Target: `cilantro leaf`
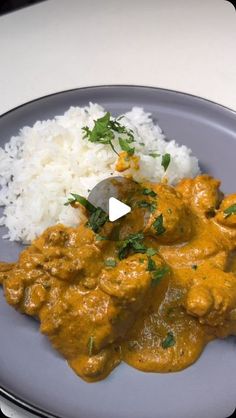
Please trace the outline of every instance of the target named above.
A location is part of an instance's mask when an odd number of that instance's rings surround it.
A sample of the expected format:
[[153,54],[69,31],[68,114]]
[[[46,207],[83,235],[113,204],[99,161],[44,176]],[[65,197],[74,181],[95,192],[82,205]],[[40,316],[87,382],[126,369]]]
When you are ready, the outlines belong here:
[[128,155],[132,156],[134,154],[135,148],[130,146],[128,141],[124,139],[120,138],[119,139],[119,144],[122,150],[127,152],[128,154]]
[[144,237],[145,236],[141,233],[136,233],[138,234],[132,234],[128,235],[126,239],[121,243],[118,254],[119,258],[119,259],[123,259],[127,257],[127,256],[130,251],[144,253],[146,252],[146,248],[142,241],[143,241]]
[[236,213],[236,204],[234,204],[228,207],[228,208],[224,210],[225,218],[227,218],[232,215],[235,215]]
[[162,160],[161,165],[163,166],[164,170],[165,171],[166,171],[170,163],[171,157],[169,153],[167,153],[162,156]]
[[155,286],[160,283],[160,282],[165,275],[170,271],[168,266],[162,266],[164,267],[159,267],[155,269],[152,273],[152,281],[151,285],[154,286]]
[[142,200],[143,201],[138,201],[136,204],[137,207],[144,208],[148,208],[150,207],[150,203],[148,201]]
[[96,209],[87,199],[80,195],[73,193],[71,193],[71,196],[73,197],[69,197],[67,201],[64,205],[66,206],[71,205],[78,202],[79,203],[83,206],[91,213]]
[[142,192],[143,195],[147,195],[152,197],[156,197],[157,195],[157,193],[153,191],[154,190],[148,188],[144,188],[142,191]]
[[108,240],[108,238],[104,236],[97,234],[96,237],[96,241],[103,241]]
[[194,270],[197,270],[198,266],[199,265],[194,264],[190,267]]
[[162,342],[162,348],[166,349],[175,345],[176,342],[175,339],[173,332],[169,331],[171,332],[168,332],[166,337]]
[[109,258],[105,260],[105,265],[109,267],[115,267],[117,263],[116,264],[116,260],[112,258]]
[[147,248],[146,254],[148,255],[146,256],[152,256],[157,254],[157,251],[154,249],[150,247],[151,248]]
[[156,231],[157,235],[159,235],[163,234],[166,230],[166,229],[163,224],[163,216],[161,213],[155,220],[152,225]]
[[116,132],[122,134],[126,134],[128,138],[127,137],[127,142],[134,142],[134,138],[133,131],[120,124],[118,120],[119,120],[123,117],[119,117],[118,119],[112,120],[109,121],[110,128]]
[[151,202],[145,201],[146,200],[141,200],[136,203],[136,206],[141,208],[145,208],[149,209],[151,213],[155,212],[157,205],[155,201]]
[[92,336],[90,336],[88,340],[88,345],[87,343],[88,349],[88,353],[90,357],[91,357],[93,353],[94,343],[94,337]]
[[86,126],[81,129],[84,133],[83,139],[87,138],[90,142],[104,144],[109,144],[115,153],[119,155],[115,149],[112,141],[116,138],[114,132],[124,135],[124,138],[119,138],[119,143],[121,139],[120,147],[129,153],[129,155],[133,155],[134,149],[127,144],[134,142],[134,138],[133,131],[120,124],[117,120],[112,120],[109,111],[104,116],[94,121],[94,126],[92,130],[91,130]]
[[148,263],[147,270],[151,272],[156,270],[156,264],[154,260],[150,257],[148,259]]
[[87,224],[95,233],[99,232],[100,228],[107,222],[109,218],[107,214],[99,207],[93,211],[88,220]]
[[160,154],[153,152],[149,153],[148,155],[154,158],[156,158],[160,156]]

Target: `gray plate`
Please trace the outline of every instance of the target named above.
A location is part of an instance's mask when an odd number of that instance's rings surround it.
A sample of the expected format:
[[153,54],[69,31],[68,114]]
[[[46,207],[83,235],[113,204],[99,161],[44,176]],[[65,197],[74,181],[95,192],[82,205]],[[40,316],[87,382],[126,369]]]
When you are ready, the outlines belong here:
[[[182,372],[166,374],[142,373],[124,364],[120,366],[104,381],[92,384],[85,383],[73,373],[66,363],[50,346],[46,339],[38,331],[38,324],[33,320],[16,312],[6,304],[1,291],[0,296],[0,384],[3,394],[18,403],[23,400],[25,408],[33,405],[39,416],[48,416],[53,415],[64,418],[223,418],[231,414],[236,404],[236,342],[234,338],[210,343],[198,361],[192,366]],[[233,111],[203,99],[180,93],[161,89],[131,86],[100,86],[73,90],[51,95],[26,104],[11,111],[0,118],[0,142],[1,146],[24,125],[32,125],[37,119],[46,119],[62,113],[71,105],[85,106],[89,101],[98,102],[115,115],[126,111],[135,105],[144,107],[160,124],[168,138],[174,138],[181,144],[186,144],[200,160],[202,170],[209,172],[222,180],[222,187],[225,192],[236,192],[235,182],[236,172],[235,166],[236,146],[236,115]],[[3,241],[0,236],[0,259],[15,260],[20,249],[20,245]]]

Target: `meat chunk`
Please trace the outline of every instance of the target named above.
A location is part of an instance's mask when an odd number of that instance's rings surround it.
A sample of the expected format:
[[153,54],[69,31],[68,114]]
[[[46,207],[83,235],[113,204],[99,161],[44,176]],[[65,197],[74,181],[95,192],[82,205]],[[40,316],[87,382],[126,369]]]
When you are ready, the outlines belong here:
[[[148,268],[148,258],[145,254],[140,263],[140,254],[132,254],[125,259],[117,262],[117,267],[106,266],[101,242],[96,240],[96,235],[86,225],[82,225],[78,228],[68,228],[60,225],[48,229],[27,249],[22,253],[18,261],[4,281],[4,290],[7,301],[22,312],[37,317],[40,321],[40,330],[48,336],[53,345],[68,360],[75,371],[86,379],[99,379],[106,374],[120,361],[119,350],[115,351],[113,345],[119,338],[123,338],[135,319],[135,314],[144,307],[152,290],[152,275]],[[164,263],[157,254],[155,257],[157,265]],[[115,244],[111,242],[110,247]]]
[[163,184],[158,184],[151,187],[157,195],[156,200],[156,210],[151,213],[148,223],[144,231],[146,234],[150,234],[158,240],[162,244],[171,244],[186,241],[191,237],[192,227],[190,213],[181,196],[174,188]]
[[220,327],[224,326],[225,322],[229,320],[231,311],[235,308],[236,302],[236,274],[225,272],[217,268],[202,266],[199,270],[190,289],[187,294],[186,301],[186,308],[188,313],[199,318],[200,322],[215,327]]
[[223,197],[222,193],[219,189],[220,183],[221,182],[217,180],[210,176],[205,174],[206,175],[200,175],[192,179],[184,179],[176,186],[176,190],[182,194],[184,200],[199,215],[208,216],[214,215],[214,211],[219,205]]

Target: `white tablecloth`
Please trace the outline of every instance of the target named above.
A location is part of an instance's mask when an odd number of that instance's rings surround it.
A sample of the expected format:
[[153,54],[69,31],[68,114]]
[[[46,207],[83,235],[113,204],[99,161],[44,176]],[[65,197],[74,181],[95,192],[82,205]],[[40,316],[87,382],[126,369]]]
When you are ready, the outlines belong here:
[[[157,86],[186,92],[204,97],[220,103],[236,110],[236,14],[233,6],[224,0],[68,0],[50,0],[0,17],[0,114],[18,105],[41,96],[55,92],[82,86],[106,84],[131,84]],[[10,416],[20,418],[28,416],[25,412],[21,413],[14,408],[10,415],[6,402],[0,399],[2,410]]]

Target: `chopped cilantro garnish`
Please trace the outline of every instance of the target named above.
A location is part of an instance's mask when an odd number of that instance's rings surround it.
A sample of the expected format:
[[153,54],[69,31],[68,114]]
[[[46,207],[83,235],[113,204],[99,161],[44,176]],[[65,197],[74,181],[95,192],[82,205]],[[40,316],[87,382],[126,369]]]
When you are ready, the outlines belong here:
[[100,228],[107,222],[109,218],[107,214],[99,207],[93,211],[88,220],[87,224],[95,233],[99,232]]
[[146,252],[146,248],[144,244],[143,243],[144,236],[141,232],[136,234],[132,234],[128,235],[126,239],[122,241],[118,253],[119,259],[123,259],[127,257],[127,256],[130,250],[131,251],[139,253],[144,253]]
[[96,236],[96,241],[104,241],[108,239],[107,237],[99,235],[98,233]]
[[155,249],[154,249],[150,247],[149,249],[148,247],[146,252],[147,256],[152,256],[158,253],[157,252]]
[[94,205],[91,204],[87,199],[80,195],[79,194],[71,193],[71,196],[73,197],[69,197],[67,201],[64,205],[66,206],[76,203],[82,204],[80,205],[84,206],[91,214],[96,209]]
[[148,263],[147,270],[151,272],[156,270],[156,264],[154,260],[150,257],[148,259]]
[[236,213],[236,204],[234,204],[228,207],[228,208],[224,210],[225,218],[230,217],[228,216],[235,215]]
[[144,208],[149,208],[150,206],[150,202],[143,200],[142,201],[138,201],[136,204],[137,207]]
[[161,213],[155,220],[152,225],[156,231],[157,235],[159,235],[163,234],[166,230],[163,224],[163,216]]
[[90,336],[88,340],[88,345],[87,343],[88,349],[88,353],[90,357],[91,357],[93,353],[94,343],[94,337],[92,336]]
[[129,142],[127,140],[120,138],[119,139],[119,144],[122,150],[127,152],[128,155],[132,156],[134,154],[135,150],[135,148],[130,146]]
[[143,195],[147,195],[152,197],[156,197],[157,195],[157,193],[153,191],[154,190],[148,188],[144,188],[142,191],[142,192]]
[[166,171],[170,163],[171,157],[169,153],[167,153],[162,156],[162,161],[161,165],[163,166],[164,170],[165,171]]
[[123,150],[127,151],[130,156],[134,153],[134,148],[129,147],[129,143],[134,142],[134,136],[132,131],[119,123],[118,120],[112,120],[109,111],[104,116],[94,121],[94,126],[91,131],[87,126],[82,128],[84,132],[84,138],[87,138],[90,142],[104,144],[109,144],[115,153],[118,154],[114,147],[113,142],[112,142],[115,138],[115,132],[124,136],[119,139],[120,146]]
[[198,266],[199,265],[194,264],[191,266],[193,270],[197,270]]
[[168,332],[166,337],[162,342],[162,348],[166,349],[175,345],[175,338],[173,332],[169,331],[171,332]]
[[[66,201],[65,205],[73,204],[78,202],[79,203],[87,209],[90,215],[87,224],[95,233],[99,232],[99,228],[103,226],[105,222],[107,222],[109,218],[107,214],[99,207],[97,208],[93,205],[85,198],[84,197],[77,194],[71,193],[71,197],[69,197],[67,203]],[[99,241],[99,238],[95,238],[98,239]],[[102,239],[101,237],[100,240]]]
[[109,267],[115,267],[117,263],[116,264],[116,260],[112,258],[109,258],[105,260],[105,265]]
[[157,269],[152,272],[152,286],[155,286],[160,283],[160,282],[165,275],[170,271],[168,266],[162,266],[164,267],[155,268]]
[[154,152],[150,152],[152,153],[149,153],[149,157],[150,156],[154,158],[156,158],[160,156],[160,154]]
[[145,201],[146,200],[141,200],[136,203],[136,206],[142,208],[148,208],[152,214],[153,213],[154,213],[157,207],[157,205],[155,201],[151,202]]

